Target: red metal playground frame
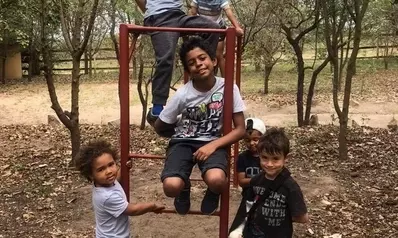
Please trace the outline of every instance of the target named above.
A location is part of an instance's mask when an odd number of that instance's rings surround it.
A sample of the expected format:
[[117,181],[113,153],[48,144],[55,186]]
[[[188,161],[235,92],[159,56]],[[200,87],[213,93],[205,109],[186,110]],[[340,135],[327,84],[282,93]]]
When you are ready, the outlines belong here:
[[[236,82],[238,86],[240,85],[241,63],[241,37],[239,37],[236,46],[236,33],[234,28],[222,29],[186,28],[146,27],[126,24],[120,24],[120,68],[119,82],[120,104],[120,145],[121,167],[121,184],[129,200],[130,195],[129,176],[129,168],[125,165],[129,159],[166,159],[162,156],[142,154],[134,154],[130,153],[130,136],[129,129],[130,123],[129,100],[129,63],[134,52],[137,39],[140,34],[156,31],[161,31],[178,32],[187,34],[204,33],[221,33],[226,34],[226,50],[225,79],[224,99],[226,103],[224,103],[224,134],[228,133],[232,130],[233,90],[234,78],[235,46],[237,51],[236,74]],[[230,191],[230,187],[228,183],[221,195],[221,200],[220,211],[213,214],[220,217],[219,234],[219,238],[228,238],[228,232],[229,200]],[[236,163],[238,151],[238,144],[234,145],[234,161],[235,166],[234,171],[236,170]],[[189,214],[203,215],[200,211],[190,211]],[[237,186],[237,173],[234,172],[234,185]],[[230,169],[231,163],[228,163],[228,180],[230,176]],[[129,48],[129,35],[134,34]],[[164,213],[175,213],[175,210],[165,210]],[[231,155],[231,148],[228,148],[228,154]]]

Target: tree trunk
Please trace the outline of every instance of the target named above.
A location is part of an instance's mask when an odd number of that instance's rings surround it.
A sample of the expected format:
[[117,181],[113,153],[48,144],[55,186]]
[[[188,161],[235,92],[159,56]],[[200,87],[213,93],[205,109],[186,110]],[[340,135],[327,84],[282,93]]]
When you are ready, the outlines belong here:
[[79,124],[73,124],[71,129],[70,130],[71,137],[72,151],[72,159],[69,165],[70,166],[74,166],[74,162],[78,153],[80,149],[81,136]]
[[255,61],[254,64],[255,68],[255,72],[257,72],[261,71],[261,66],[260,61]]
[[71,110],[70,119],[72,124],[72,128],[70,128],[71,133],[72,145],[72,156],[71,165],[73,165],[75,160],[75,156],[76,156],[80,148],[80,139],[79,116],[79,96],[80,74],[80,60],[81,60],[79,56],[75,57],[73,57],[73,61],[72,62],[73,66],[72,71],[71,96]]
[[31,82],[32,81],[33,69],[33,60],[32,56],[33,50],[33,43],[32,36],[33,38],[33,34],[32,32],[29,40],[29,54],[28,58],[29,56],[28,69],[28,82]]
[[264,70],[264,89],[263,93],[266,94],[270,93],[269,92],[269,81],[270,75],[272,71],[274,64],[270,64],[272,65],[265,65]]
[[[345,67],[348,61],[349,51],[350,46],[351,46],[350,42],[352,41],[348,40],[346,47],[345,54],[343,54],[344,56],[344,60],[342,64],[341,65],[341,69],[340,67],[341,75],[339,72],[339,75],[338,90],[340,92],[342,88],[342,82],[343,70]],[[349,29],[348,38],[350,39],[352,34],[352,30],[351,28]],[[343,51],[344,48],[342,46],[341,50]],[[343,60],[342,58],[341,60]]]
[[[89,58],[89,77],[91,78],[93,74],[93,63],[92,65],[93,61],[93,57],[90,51]],[[96,70],[94,73],[96,74]]]
[[[142,88],[142,84],[145,80],[143,79],[144,75],[143,76],[144,68],[144,62],[142,59],[141,53],[140,55],[140,59],[138,77],[137,84],[137,88],[139,95],[140,101],[142,105],[142,111],[141,120],[140,129],[143,130],[145,129],[146,117],[147,111],[148,91],[148,85],[149,84],[145,83],[145,93],[143,93]],[[139,50],[142,51],[142,48]]]
[[384,51],[384,59],[383,57],[384,69],[387,70],[388,70],[389,58],[389,43],[388,38],[387,38]]
[[[356,12],[355,27],[352,52],[348,62],[346,74],[344,94],[343,103],[343,107],[340,119],[339,151],[340,159],[344,160],[348,159],[347,141],[346,137],[347,131],[347,125],[349,112],[349,108],[350,98],[352,86],[352,79],[356,72],[356,65],[357,57],[359,50],[362,32],[362,21],[368,6],[370,0],[364,0],[362,3],[362,7],[359,12]],[[357,10],[359,10],[359,6],[357,6]],[[357,1],[356,4],[360,4]]]
[[[342,80],[344,65],[344,49],[342,46],[339,50],[340,56],[338,60],[339,64],[338,81],[338,88],[340,92],[341,90]],[[340,44],[342,44],[344,40],[343,30],[342,32],[341,30],[340,35]]]
[[39,55],[39,51],[34,47],[32,47],[30,54],[30,63],[28,64],[32,64],[32,76],[37,76],[41,74],[41,68]]
[[110,1],[111,3],[110,17],[111,21],[110,34],[111,39],[113,43],[116,56],[117,61],[119,62],[119,45],[115,35],[116,19],[116,0],[112,0]]
[[303,108],[303,101],[304,83],[305,73],[303,56],[302,51],[300,47],[299,42],[295,41],[292,45],[296,55],[297,59],[297,69],[298,73],[297,90],[297,95],[296,99],[297,103],[297,116],[298,126],[300,127],[304,125],[304,121],[303,119],[304,115]]
[[377,59],[379,59],[379,55],[380,45],[380,38],[378,37],[377,36],[376,45],[377,43],[376,48],[377,46],[376,51],[376,55]]
[[139,78],[139,74],[137,70],[137,59],[136,55],[133,55],[132,58],[132,67],[134,79],[135,79]]
[[311,81],[309,87],[307,96],[306,109],[305,114],[304,125],[309,125],[310,118],[311,114],[312,100],[314,95],[314,91],[316,83],[317,78],[320,72],[326,67],[330,60],[330,56],[328,55],[326,59],[322,62],[322,64],[315,69],[312,74]]
[[2,66],[1,73],[0,77],[2,84],[6,84],[5,74],[6,66],[5,68],[6,61],[6,57],[2,58],[2,64],[1,64]]
[[[5,42],[3,42],[3,48],[4,49],[0,50],[0,57],[2,61],[1,63],[2,68],[1,70],[0,79],[2,83],[2,84],[6,84],[5,74],[6,66],[7,50],[7,43]],[[6,32],[4,29],[4,36]]]
[[347,131],[348,117],[347,119],[344,115],[343,117],[345,117],[339,120],[340,125],[339,136],[339,158],[342,159],[347,159],[348,155],[348,150],[346,134],[347,136]]
[[89,55],[87,51],[89,50],[86,49],[84,53],[84,73],[85,75],[89,74]]
[[383,60],[384,64],[384,69],[387,70],[388,70],[389,66],[388,68],[389,65],[387,56],[386,58],[385,56]]

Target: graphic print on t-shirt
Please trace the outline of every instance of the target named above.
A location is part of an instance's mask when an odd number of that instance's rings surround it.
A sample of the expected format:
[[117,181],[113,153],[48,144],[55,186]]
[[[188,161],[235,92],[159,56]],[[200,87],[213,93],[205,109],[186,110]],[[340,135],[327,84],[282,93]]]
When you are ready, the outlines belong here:
[[219,92],[216,92],[211,95],[211,101],[208,103],[201,103],[201,104],[186,108],[186,110],[183,114],[182,121],[182,127],[179,127],[175,137],[178,138],[192,138],[205,137],[220,136],[220,129],[219,125],[223,110],[223,93]]
[[[263,205],[258,208],[257,214],[261,214],[264,225],[274,227],[281,226],[286,217],[286,210],[287,206],[286,201],[286,196],[277,192],[271,191],[270,196],[265,200]],[[257,195],[255,200],[258,200],[260,196],[264,193],[265,189],[264,187],[254,186],[254,190]]]
[[261,171],[262,170],[258,167],[247,167],[245,170],[246,179],[247,178],[251,178],[260,173]]

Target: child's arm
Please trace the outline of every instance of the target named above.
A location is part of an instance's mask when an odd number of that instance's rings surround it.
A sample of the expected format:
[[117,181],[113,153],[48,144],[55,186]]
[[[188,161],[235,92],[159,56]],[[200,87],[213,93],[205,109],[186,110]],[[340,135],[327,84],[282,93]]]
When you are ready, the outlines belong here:
[[202,160],[206,160],[211,154],[219,148],[225,147],[234,143],[238,141],[244,136],[245,132],[245,125],[243,112],[238,112],[233,114],[233,120],[235,128],[229,133],[216,140],[213,141],[201,147],[193,154],[195,158],[196,159],[200,161]]
[[307,213],[307,209],[301,189],[297,183],[296,183],[292,185],[291,186],[287,200],[290,211],[292,217],[292,221],[294,222],[301,223],[306,223],[310,220]]
[[[118,168],[117,174],[116,178],[118,182],[121,182],[121,164],[117,164]],[[130,170],[132,166],[132,162],[131,159],[129,159],[126,164],[126,165]]]
[[239,172],[238,174],[238,178],[239,186],[243,187],[241,188],[246,187],[247,187],[251,184],[250,183],[251,178],[246,178],[246,173],[244,172]]
[[146,0],[135,0],[135,1],[137,5],[140,9],[141,11],[145,13],[146,9]]
[[243,188],[246,187],[248,187],[251,179],[246,177],[246,169],[245,160],[247,160],[246,152],[242,152],[244,153],[239,154],[237,162],[238,184]]
[[163,137],[171,138],[170,137],[175,134],[174,127],[175,129],[175,124],[169,124],[164,122],[158,118],[155,122],[154,127],[155,130],[157,134]]
[[179,120],[179,116],[182,112],[184,95],[185,90],[181,87],[176,93],[169,101],[160,114],[158,118],[153,125],[156,132],[158,134],[161,136],[170,138],[171,136],[175,134],[175,130],[174,129],[176,125]]
[[309,222],[309,218],[308,213],[304,213],[306,214],[300,215],[302,216],[292,217],[292,221],[294,222],[301,223],[305,223]]
[[206,160],[213,152],[219,148],[225,147],[230,145],[240,140],[244,136],[245,132],[245,124],[243,112],[245,110],[245,106],[241,97],[239,89],[236,84],[234,85],[233,92],[233,113],[232,117],[235,128],[229,133],[199,148],[193,155],[196,160]]
[[166,207],[157,205],[154,203],[139,203],[135,204],[129,203],[123,214],[131,216],[136,216],[144,214],[149,212],[153,212],[158,213],[162,211],[162,210]]
[[232,24],[236,29],[236,32],[238,36],[240,36],[244,34],[244,32],[233,13],[231,7],[228,7],[224,9],[225,12],[228,18]]

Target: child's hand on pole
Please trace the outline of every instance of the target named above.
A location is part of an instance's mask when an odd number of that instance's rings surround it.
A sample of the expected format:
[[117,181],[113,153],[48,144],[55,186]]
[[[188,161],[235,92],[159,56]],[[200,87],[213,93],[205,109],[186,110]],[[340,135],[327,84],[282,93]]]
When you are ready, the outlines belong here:
[[242,36],[244,34],[244,30],[240,27],[237,27],[236,29],[236,33],[238,36]]

